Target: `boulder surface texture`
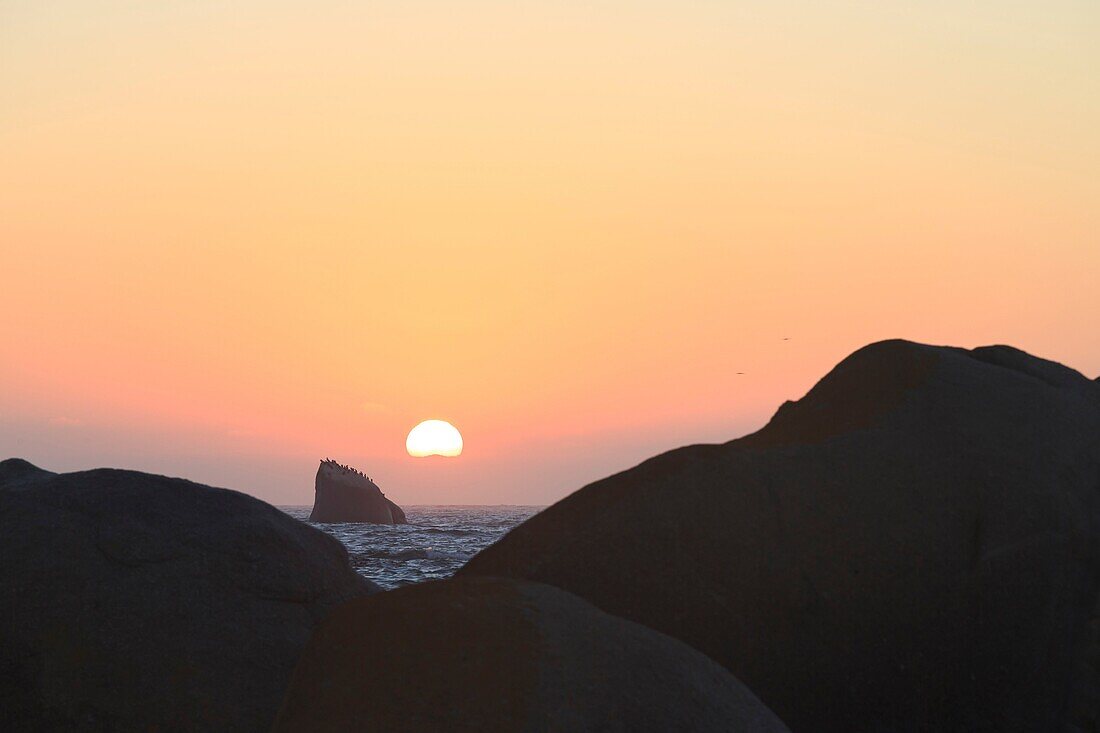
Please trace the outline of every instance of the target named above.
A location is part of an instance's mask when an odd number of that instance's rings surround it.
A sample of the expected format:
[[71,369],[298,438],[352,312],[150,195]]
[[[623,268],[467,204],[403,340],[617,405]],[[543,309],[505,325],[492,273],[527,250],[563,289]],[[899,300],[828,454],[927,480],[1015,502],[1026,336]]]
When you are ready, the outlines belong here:
[[274,729],[276,733],[324,731],[374,731],[428,733],[501,731],[636,732],[787,733],[781,722],[724,668],[681,642],[644,627],[604,613],[572,595],[541,584],[503,579],[474,578],[431,582],[387,592],[341,606],[315,633],[300,661]]

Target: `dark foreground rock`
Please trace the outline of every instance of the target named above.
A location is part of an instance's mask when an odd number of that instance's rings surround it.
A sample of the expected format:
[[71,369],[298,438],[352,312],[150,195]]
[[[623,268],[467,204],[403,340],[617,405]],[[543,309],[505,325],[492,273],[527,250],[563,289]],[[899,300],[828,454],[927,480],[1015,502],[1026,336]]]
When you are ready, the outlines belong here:
[[1084,652],[1078,670],[1071,719],[1072,726],[1064,733],[1097,733],[1100,729],[1100,603],[1093,611],[1083,648]]
[[105,469],[56,475],[14,458],[0,465],[0,731],[268,731],[297,658],[315,625],[336,604],[377,590],[351,570],[345,550],[336,540],[245,494],[137,472]]
[[869,345],[842,362],[800,401],[783,405],[764,430],[728,444],[683,447],[582,489],[523,524],[472,560],[461,575],[507,575],[549,583],[575,593],[607,611],[681,638],[728,667],[795,731],[1062,731],[1086,642],[1085,627],[1096,596],[1098,501],[1100,497],[1100,389],[1077,372],[1003,346],[964,351],[893,341]]
[[606,614],[570,594],[539,584],[503,579],[468,579],[432,582],[404,588],[343,605],[316,631],[299,663],[274,730],[278,733],[317,731],[373,731],[433,733],[456,731],[603,731],[712,731],[724,733],[782,733],[787,728],[725,669],[683,643],[636,624]]
[[315,484],[315,502],[309,521],[325,523],[358,522],[384,524],[407,524],[405,513],[399,506],[387,498],[373,481],[361,472],[330,460],[323,460],[316,475]]

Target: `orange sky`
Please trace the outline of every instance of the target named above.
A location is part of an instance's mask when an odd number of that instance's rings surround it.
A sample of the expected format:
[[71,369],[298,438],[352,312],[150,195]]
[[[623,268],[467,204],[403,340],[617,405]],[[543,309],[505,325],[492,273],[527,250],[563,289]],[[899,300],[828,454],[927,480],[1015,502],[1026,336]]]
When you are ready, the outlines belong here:
[[[760,426],[783,399],[797,398],[839,359],[865,342],[895,336],[962,346],[1008,342],[1097,376],[1100,364],[1100,6],[1091,0],[1032,2],[482,2],[66,2],[5,0],[0,11],[0,457],[18,454],[55,471],[110,465],[167,473],[243,490],[276,503],[310,503],[316,459],[329,456],[365,469],[399,503],[545,503],[661,450],[690,442],[727,440]],[[407,430],[432,416],[453,421],[466,441],[459,459],[412,459],[403,450]]]

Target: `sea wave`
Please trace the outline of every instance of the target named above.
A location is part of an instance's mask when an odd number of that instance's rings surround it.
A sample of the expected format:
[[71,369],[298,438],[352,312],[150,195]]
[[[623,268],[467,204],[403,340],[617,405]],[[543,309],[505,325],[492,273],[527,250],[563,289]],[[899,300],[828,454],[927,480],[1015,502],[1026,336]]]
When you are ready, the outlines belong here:
[[[391,588],[410,583],[449,577],[477,553],[500,538],[506,532],[538,511],[538,507],[508,506],[417,506],[404,506],[408,520],[407,525],[383,525],[360,523],[312,524],[318,528],[336,538],[347,548],[352,567],[363,576],[385,588]],[[311,507],[282,507],[291,516],[308,522]]]
[[353,557],[357,558],[407,560],[419,559],[436,560],[450,560],[465,561],[471,558],[474,553],[447,552],[430,548],[410,548],[398,550],[373,550],[354,552]]
[[432,527],[422,527],[419,531],[431,534],[438,534],[458,537],[482,535],[487,531],[484,529],[448,529]]

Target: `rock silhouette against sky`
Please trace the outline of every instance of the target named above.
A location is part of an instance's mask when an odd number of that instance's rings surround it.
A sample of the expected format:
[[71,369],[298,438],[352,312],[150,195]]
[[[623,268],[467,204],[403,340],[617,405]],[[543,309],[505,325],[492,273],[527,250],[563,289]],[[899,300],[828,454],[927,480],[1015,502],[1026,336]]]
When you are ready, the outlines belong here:
[[268,731],[291,671],[314,626],[337,604],[379,590],[350,569],[346,550],[335,539],[250,496],[177,479],[112,468],[56,475],[15,458],[0,463],[0,610],[0,720],[6,730],[101,731]]
[[385,496],[371,478],[354,468],[327,459],[321,461],[315,480],[315,498],[310,520],[324,523],[347,522],[366,522],[380,524],[406,524],[404,511]]
[[681,638],[723,664],[795,731],[903,730],[1044,731],[1062,725],[1088,617],[1096,597],[1098,503],[1100,499],[1100,388],[1074,370],[1002,346],[965,350],[890,341],[869,345],[844,360],[799,401],[784,404],[763,430],[727,444],[681,447],[584,488],[532,518],[472,560],[460,574],[523,577],[564,588],[610,612]]

